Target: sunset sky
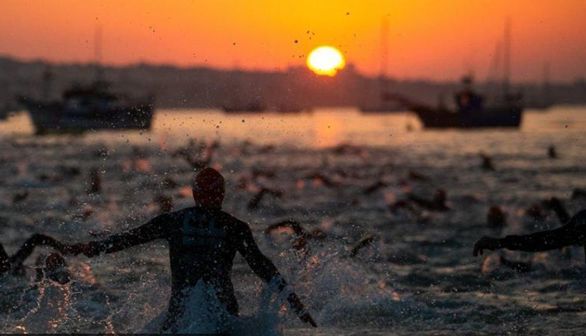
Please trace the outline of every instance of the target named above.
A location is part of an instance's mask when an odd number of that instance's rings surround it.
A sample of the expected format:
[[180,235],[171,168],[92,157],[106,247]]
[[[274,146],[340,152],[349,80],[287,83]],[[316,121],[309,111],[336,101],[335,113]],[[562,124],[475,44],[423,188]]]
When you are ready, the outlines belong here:
[[355,65],[359,71],[371,75],[379,73],[381,60],[381,28],[384,16],[388,21],[388,75],[402,78],[456,79],[470,69],[480,78],[486,78],[494,58],[495,46],[502,39],[505,19],[510,16],[512,23],[513,76],[515,80],[542,80],[544,63],[550,62],[552,79],[567,81],[586,76],[586,0],[396,0],[376,1],[306,0],[284,1],[254,0],[233,1],[217,0],[213,1],[87,0],[0,0],[0,54],[27,59],[39,58],[60,62],[87,62],[94,58],[94,33],[98,24],[103,32],[103,63],[120,65],[139,62],[166,63],[184,66],[198,65],[226,68],[239,67],[245,69],[282,70],[293,65],[304,66],[307,54],[315,47],[322,45],[335,45],[345,54],[347,62]]

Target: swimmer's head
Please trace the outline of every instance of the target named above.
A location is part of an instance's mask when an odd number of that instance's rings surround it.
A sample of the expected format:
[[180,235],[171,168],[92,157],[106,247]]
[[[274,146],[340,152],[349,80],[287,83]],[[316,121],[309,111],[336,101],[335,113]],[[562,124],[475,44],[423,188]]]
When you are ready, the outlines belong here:
[[58,253],[52,253],[45,258],[44,267],[42,268],[42,272],[46,278],[61,284],[67,284],[70,280],[70,275],[67,269],[67,264],[64,258]]
[[209,208],[221,208],[225,193],[225,182],[223,177],[219,172],[212,168],[205,168],[195,176],[192,186],[193,196],[196,203],[201,206]]

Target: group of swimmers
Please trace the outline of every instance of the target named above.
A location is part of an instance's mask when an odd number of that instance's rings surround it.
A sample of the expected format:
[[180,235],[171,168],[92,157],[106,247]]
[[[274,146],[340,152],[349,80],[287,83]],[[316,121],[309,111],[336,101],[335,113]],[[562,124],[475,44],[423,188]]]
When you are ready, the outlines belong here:
[[[248,225],[222,210],[225,191],[224,177],[213,168],[204,168],[193,179],[192,190],[195,206],[159,215],[141,226],[122,233],[112,235],[102,240],[73,244],[65,244],[45,235],[37,234],[30,237],[14,255],[9,256],[0,244],[0,273],[22,273],[23,263],[38,245],[48,246],[57,251],[47,256],[37,270],[38,275],[63,284],[69,282],[70,278],[63,255],[85,254],[89,258],[104,253],[112,253],[155,240],[163,239],[168,241],[172,281],[172,289],[166,317],[161,332],[177,332],[177,324],[185,312],[186,292],[200,281],[212,287],[218,299],[232,315],[238,315],[239,309],[231,279],[233,260],[237,252],[242,255],[255,274],[265,282],[275,284],[278,291],[284,294],[291,308],[301,321],[315,327],[316,323],[299,298],[269,259],[259,249]],[[586,245],[586,210],[582,210],[572,217],[561,228],[520,236],[507,236],[503,238],[482,237],[473,247],[473,256],[481,255],[486,250],[507,249],[534,252],[551,250],[573,245]],[[289,224],[294,230],[299,229],[295,224]]]

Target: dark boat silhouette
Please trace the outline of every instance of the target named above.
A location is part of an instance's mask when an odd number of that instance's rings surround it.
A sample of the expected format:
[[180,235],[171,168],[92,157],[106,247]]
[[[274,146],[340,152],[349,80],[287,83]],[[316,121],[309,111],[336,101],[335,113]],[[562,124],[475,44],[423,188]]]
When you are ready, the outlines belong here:
[[222,110],[226,113],[258,113],[266,111],[266,106],[263,102],[259,100],[260,101],[252,101],[248,103],[244,104],[239,104],[223,105]]
[[106,82],[97,80],[87,86],[75,86],[63,92],[61,100],[52,101],[48,100],[39,100],[20,96],[19,101],[29,112],[37,134],[60,133],[81,133],[86,131],[111,129],[126,130],[131,129],[142,130],[150,129],[153,117],[154,107],[152,97],[140,102],[130,102],[122,96],[112,92]]
[[95,40],[95,78],[91,84],[85,86],[75,85],[62,93],[61,100],[49,100],[53,75],[49,68],[43,72],[43,99],[37,99],[25,96],[17,97],[18,102],[26,108],[30,114],[37,135],[52,133],[80,133],[96,130],[127,130],[131,129],[140,130],[148,130],[151,126],[154,110],[154,100],[152,96],[136,102],[121,94],[112,91],[108,82],[103,80],[101,62],[101,27],[97,25]]
[[520,95],[512,94],[508,94],[499,101],[486,105],[484,96],[478,94],[472,90],[471,85],[472,81],[471,77],[464,77],[465,88],[454,95],[456,108],[449,108],[442,103],[435,107],[419,103],[415,103],[405,98],[399,97],[398,100],[402,101],[408,109],[416,114],[425,128],[495,128],[499,127],[508,128],[518,128],[521,124],[523,112]]
[[501,95],[488,103],[484,96],[477,93],[472,87],[473,81],[472,76],[465,76],[463,80],[464,88],[454,95],[455,108],[449,108],[441,102],[437,107],[416,103],[408,99],[401,97],[397,99],[418,116],[425,128],[518,128],[521,124],[523,112],[522,95],[510,92],[510,21],[506,20],[504,42],[505,47],[504,54],[505,63],[503,81],[503,90]]

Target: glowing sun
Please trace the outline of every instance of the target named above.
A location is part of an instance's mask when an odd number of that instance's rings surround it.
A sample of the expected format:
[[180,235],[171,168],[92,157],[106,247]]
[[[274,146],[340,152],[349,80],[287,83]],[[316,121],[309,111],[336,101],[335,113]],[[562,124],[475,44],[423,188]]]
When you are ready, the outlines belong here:
[[338,71],[344,68],[345,64],[345,59],[341,52],[337,49],[333,47],[329,46],[321,46],[311,51],[307,59],[307,66],[315,73],[319,75],[335,76]]

